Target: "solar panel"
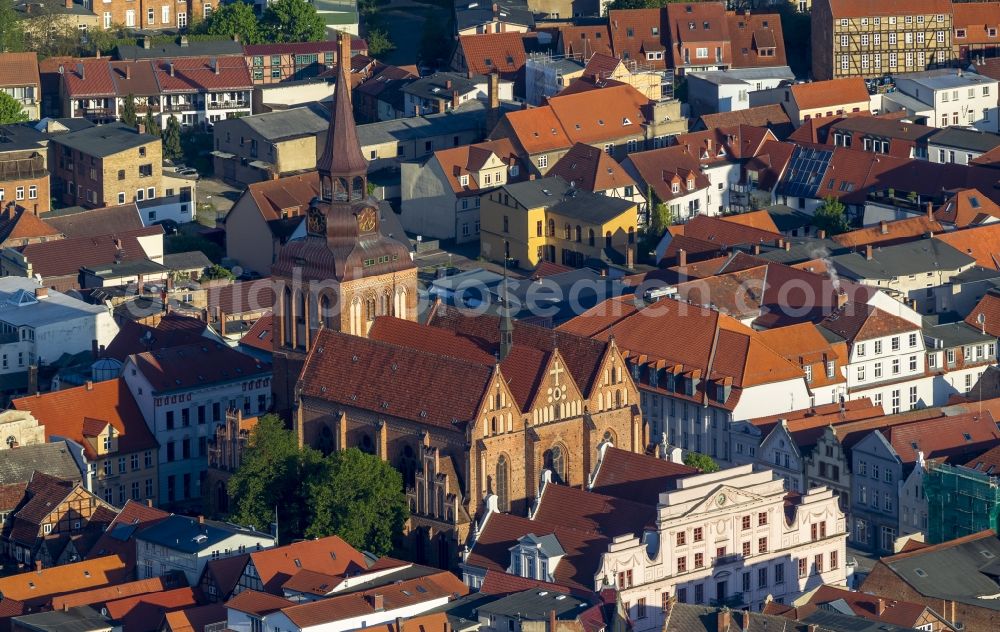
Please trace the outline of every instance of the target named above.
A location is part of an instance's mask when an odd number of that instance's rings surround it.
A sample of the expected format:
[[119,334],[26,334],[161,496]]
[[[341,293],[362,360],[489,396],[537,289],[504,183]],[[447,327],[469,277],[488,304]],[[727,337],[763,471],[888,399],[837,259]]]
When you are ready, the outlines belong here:
[[823,177],[826,172],[833,154],[833,151],[817,149],[797,147],[793,153],[786,179],[782,187],[782,194],[797,197],[817,197],[817,192],[823,181]]

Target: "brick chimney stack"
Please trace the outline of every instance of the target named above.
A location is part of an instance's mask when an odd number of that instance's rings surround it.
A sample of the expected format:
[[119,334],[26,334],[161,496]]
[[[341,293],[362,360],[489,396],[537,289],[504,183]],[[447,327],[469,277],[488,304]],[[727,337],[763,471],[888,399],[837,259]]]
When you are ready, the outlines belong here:
[[871,244],[867,244],[865,248],[865,259],[870,261],[873,257],[873,248]]
[[679,249],[677,257],[678,259],[678,265],[682,267],[687,265],[687,254],[685,249]]

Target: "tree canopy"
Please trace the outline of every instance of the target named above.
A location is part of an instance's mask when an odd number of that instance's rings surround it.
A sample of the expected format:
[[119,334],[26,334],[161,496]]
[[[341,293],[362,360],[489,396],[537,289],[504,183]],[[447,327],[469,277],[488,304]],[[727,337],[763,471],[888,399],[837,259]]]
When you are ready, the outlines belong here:
[[241,42],[248,44],[256,44],[264,41],[264,35],[261,24],[251,5],[239,0],[231,3],[221,5],[197,28],[200,32],[211,35],[238,36]]
[[683,461],[685,465],[698,468],[702,473],[709,473],[719,471],[720,467],[717,462],[708,455],[696,452],[688,452],[684,457]]
[[366,35],[366,40],[368,44],[369,54],[374,57],[378,57],[394,49],[395,45],[390,38],[386,30],[377,27],[369,29]]
[[276,0],[268,6],[263,15],[262,22],[268,41],[283,42],[319,41],[325,38],[326,26],[313,5],[304,0]]
[[279,508],[279,536],[284,543],[301,537],[316,538],[336,534],[358,549],[382,555],[392,551],[407,518],[408,511],[400,473],[379,458],[353,448],[325,456],[310,447],[300,448],[294,433],[286,429],[279,417],[268,415],[260,418],[250,437],[240,466],[229,481],[229,493],[234,502],[231,520],[260,529],[274,521],[275,507]]
[[28,116],[21,103],[5,92],[0,92],[0,124],[5,124],[23,122],[28,120]]
[[825,230],[828,235],[834,235],[848,231],[850,228],[846,214],[846,208],[844,204],[832,196],[827,196],[814,213],[813,224],[817,229]]
[[16,52],[24,50],[25,40],[25,35],[20,18],[14,7],[15,5],[13,0],[0,0],[0,51]]

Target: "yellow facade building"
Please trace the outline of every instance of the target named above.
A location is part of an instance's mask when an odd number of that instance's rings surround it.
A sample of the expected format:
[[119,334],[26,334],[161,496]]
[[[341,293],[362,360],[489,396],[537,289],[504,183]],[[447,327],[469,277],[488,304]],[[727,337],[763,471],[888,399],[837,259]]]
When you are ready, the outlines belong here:
[[549,177],[505,185],[483,197],[481,204],[481,256],[491,261],[502,262],[505,256],[512,266],[532,269],[544,260],[572,267],[583,267],[588,260],[598,260],[608,264],[631,267],[634,260],[637,224],[637,205],[627,200],[609,197],[573,187],[561,177]]

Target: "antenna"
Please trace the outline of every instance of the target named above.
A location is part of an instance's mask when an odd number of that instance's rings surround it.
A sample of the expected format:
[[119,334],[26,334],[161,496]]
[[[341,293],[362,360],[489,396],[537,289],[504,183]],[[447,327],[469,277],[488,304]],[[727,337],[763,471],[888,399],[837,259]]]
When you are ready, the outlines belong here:
[[980,312],[977,316],[976,321],[980,325],[981,329],[983,335],[985,335],[985,325],[986,319],[984,313]]

